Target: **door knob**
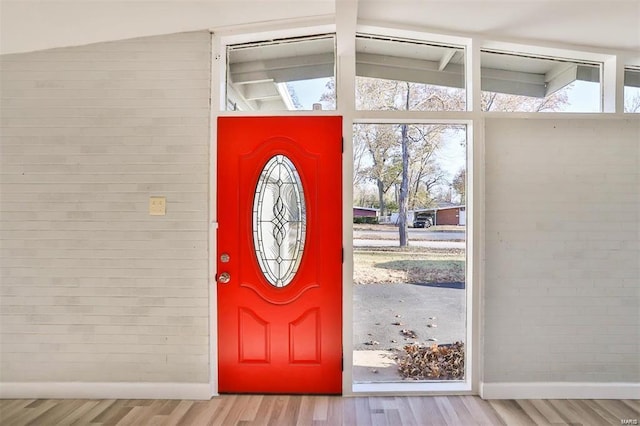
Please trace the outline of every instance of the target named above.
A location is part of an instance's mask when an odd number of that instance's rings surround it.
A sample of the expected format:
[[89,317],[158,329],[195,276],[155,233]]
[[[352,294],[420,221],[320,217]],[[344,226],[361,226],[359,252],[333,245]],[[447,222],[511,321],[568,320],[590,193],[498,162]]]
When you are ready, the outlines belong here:
[[218,277],[218,282],[225,284],[230,282],[231,278],[230,274],[226,272],[222,272]]

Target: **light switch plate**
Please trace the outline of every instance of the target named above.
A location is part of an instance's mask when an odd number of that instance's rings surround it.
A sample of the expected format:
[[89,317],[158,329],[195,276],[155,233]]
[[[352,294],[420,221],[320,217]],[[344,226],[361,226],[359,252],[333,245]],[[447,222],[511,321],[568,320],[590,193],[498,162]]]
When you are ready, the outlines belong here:
[[166,215],[166,197],[150,197],[149,202],[149,215]]

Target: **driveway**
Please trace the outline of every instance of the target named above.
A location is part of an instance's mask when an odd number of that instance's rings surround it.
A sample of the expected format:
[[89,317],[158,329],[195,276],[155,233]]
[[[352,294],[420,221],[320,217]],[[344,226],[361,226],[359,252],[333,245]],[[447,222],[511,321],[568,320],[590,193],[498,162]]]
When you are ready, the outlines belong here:
[[[451,343],[465,339],[465,292],[463,283],[422,285],[412,284],[370,284],[354,285],[353,290],[354,312],[354,349],[361,350],[400,348],[406,344],[416,342],[428,344],[432,342],[443,343]],[[404,329],[414,331],[417,335],[416,339],[405,337],[400,332]],[[371,340],[380,343],[370,345]],[[393,325],[399,322],[403,325]]]
[[410,343],[429,344],[435,343],[444,344],[465,340],[465,292],[463,283],[426,285],[408,284],[371,284],[353,285],[354,319],[353,337],[354,349],[354,382],[397,381],[401,379],[397,372],[397,366],[393,358],[395,351]]
[[[353,286],[354,320],[353,332],[354,354],[353,377],[355,382],[381,382],[401,380],[395,356],[405,345],[415,343],[423,345],[452,343],[465,340],[466,330],[465,318],[466,314],[465,304],[466,294],[463,282],[426,284],[388,283],[376,283],[374,276],[371,284],[357,284]],[[466,248],[465,233],[454,228],[437,230],[423,229],[409,229],[409,246],[430,249],[455,249],[462,250]],[[354,247],[399,247],[397,227],[373,225],[354,229]],[[426,279],[416,282],[434,282]],[[445,279],[455,280],[454,276]]]

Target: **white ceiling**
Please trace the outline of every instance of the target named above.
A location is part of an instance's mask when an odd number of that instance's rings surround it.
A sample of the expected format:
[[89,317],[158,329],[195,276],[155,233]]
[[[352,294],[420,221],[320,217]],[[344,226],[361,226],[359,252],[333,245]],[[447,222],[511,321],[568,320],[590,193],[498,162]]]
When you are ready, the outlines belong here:
[[586,46],[640,51],[640,0],[630,0],[582,1],[578,0],[526,0],[494,1],[472,0],[461,1],[425,0],[359,0],[359,19],[379,21],[391,21],[410,25],[427,27],[436,30],[446,30],[485,35],[497,38],[511,38]]
[[[336,1],[354,1],[350,0],[144,0],[0,0],[0,53],[12,53],[150,35],[212,28],[242,24],[335,14]],[[501,40],[560,43],[578,46],[628,50],[640,52],[640,0],[615,0],[593,1],[567,0],[505,0],[501,1],[459,0],[358,0],[358,15],[361,20],[402,24],[433,31],[454,31]]]

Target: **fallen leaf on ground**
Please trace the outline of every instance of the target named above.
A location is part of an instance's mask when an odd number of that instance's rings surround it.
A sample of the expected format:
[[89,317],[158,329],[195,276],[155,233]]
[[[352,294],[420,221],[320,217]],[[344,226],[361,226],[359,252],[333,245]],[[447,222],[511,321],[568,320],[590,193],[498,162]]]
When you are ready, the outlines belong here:
[[423,380],[453,380],[464,379],[464,344],[461,342],[456,342],[450,345],[440,345],[434,344],[429,346],[411,345],[404,346],[405,355],[400,355],[398,359],[399,371],[401,376],[406,379]]
[[404,336],[410,338],[416,338],[417,336],[417,334],[415,332],[415,331],[407,329],[403,329],[399,332]]

